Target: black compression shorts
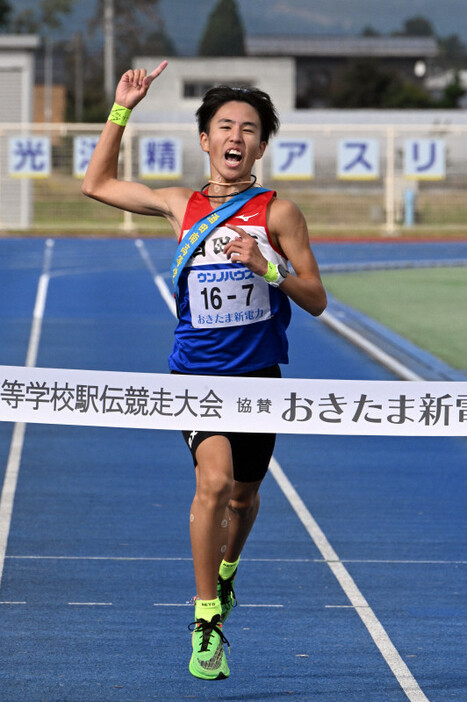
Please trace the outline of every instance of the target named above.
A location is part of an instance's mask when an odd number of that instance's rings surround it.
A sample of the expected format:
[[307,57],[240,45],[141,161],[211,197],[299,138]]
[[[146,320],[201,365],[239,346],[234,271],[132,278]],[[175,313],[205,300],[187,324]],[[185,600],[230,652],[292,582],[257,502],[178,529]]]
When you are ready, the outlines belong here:
[[[268,469],[269,463],[273,453],[276,435],[263,433],[247,433],[212,431],[183,431],[182,433],[192,455],[194,464],[196,467],[196,452],[199,445],[207,438],[214,436],[225,436],[231,444],[235,480],[243,482],[255,482],[263,479]],[[243,374],[242,377],[262,377],[281,378],[279,365]]]

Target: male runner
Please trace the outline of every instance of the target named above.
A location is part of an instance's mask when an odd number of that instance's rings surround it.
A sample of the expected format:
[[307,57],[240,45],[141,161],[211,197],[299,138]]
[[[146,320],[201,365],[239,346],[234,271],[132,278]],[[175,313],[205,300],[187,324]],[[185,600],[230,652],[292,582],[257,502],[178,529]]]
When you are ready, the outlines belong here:
[[[286,330],[290,319],[290,299],[316,317],[326,308],[326,296],[310,245],[305,218],[297,206],[269,191],[257,194],[222,225],[215,228],[189,258],[180,276],[178,288],[179,318],[169,365],[173,373],[280,377],[279,363],[288,363]],[[141,183],[118,180],[118,156],[125,125],[132,109],[144,98],[150,86],[168,65],[165,61],[149,75],[140,69],[126,71],[117,85],[114,106],[93,154],[83,184],[83,193],[102,202],[134,213],[166,217],[180,241],[197,221],[223,202],[233,202],[239,193],[254,188],[253,165],[263,156],[269,137],[277,131],[280,122],[268,94],[253,88],[237,89],[224,86],[208,91],[197,113],[201,148],[210,155],[210,182],[199,192],[183,187],[152,189]],[[267,471],[276,435],[208,432],[183,432],[195,462],[196,488],[190,514],[190,530],[196,586],[195,615],[189,671],[198,678],[219,680],[230,675],[223,644],[227,642],[222,627],[236,601],[233,586],[240,555],[258,513],[260,485]],[[207,278],[197,274],[204,269],[216,272],[216,285],[209,287],[201,282]],[[295,274],[288,272],[289,261]]]

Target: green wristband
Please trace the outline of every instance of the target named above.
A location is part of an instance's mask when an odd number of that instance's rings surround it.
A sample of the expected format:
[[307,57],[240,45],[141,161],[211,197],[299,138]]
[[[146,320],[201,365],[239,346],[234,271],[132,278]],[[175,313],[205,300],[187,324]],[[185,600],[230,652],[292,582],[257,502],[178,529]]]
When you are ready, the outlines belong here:
[[128,108],[122,106],[117,103],[114,103],[111,110],[109,115],[108,120],[122,127],[126,126],[130,116],[132,110]]
[[264,280],[268,283],[273,283],[279,279],[279,274],[277,269],[277,265],[269,261],[268,262],[268,266],[266,274],[262,276]]

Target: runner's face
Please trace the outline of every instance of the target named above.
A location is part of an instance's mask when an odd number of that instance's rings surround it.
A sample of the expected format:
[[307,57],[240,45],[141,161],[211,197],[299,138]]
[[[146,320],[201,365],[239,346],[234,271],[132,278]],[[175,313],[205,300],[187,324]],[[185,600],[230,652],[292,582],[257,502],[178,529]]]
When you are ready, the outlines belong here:
[[201,145],[204,151],[209,153],[211,173],[211,178],[234,182],[238,180],[245,180],[249,178],[255,161],[262,157],[267,143],[261,141],[261,125],[258,113],[252,106],[245,102],[231,101],[221,106],[211,120],[208,133],[202,133],[200,139]]

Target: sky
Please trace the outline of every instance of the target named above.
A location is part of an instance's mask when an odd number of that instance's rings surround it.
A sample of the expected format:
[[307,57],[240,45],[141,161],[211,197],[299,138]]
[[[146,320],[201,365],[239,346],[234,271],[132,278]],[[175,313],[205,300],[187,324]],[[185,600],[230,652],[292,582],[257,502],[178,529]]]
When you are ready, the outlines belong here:
[[[355,35],[360,33],[363,27],[370,25],[383,34],[400,29],[407,18],[420,15],[430,20],[438,36],[457,34],[467,45],[467,0],[379,0],[236,0],[247,34]],[[159,9],[167,31],[180,55],[196,55],[199,38],[206,24],[209,15],[218,0],[159,0]],[[76,0],[73,14],[64,20],[63,34],[66,38],[76,31],[85,29],[87,20],[95,10],[96,0]],[[9,0],[15,11],[37,6],[37,0]]]

